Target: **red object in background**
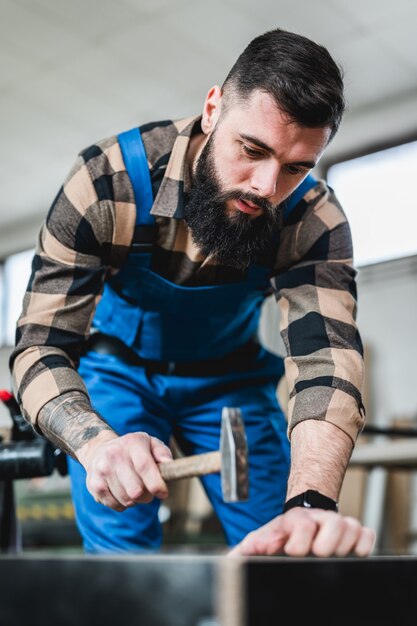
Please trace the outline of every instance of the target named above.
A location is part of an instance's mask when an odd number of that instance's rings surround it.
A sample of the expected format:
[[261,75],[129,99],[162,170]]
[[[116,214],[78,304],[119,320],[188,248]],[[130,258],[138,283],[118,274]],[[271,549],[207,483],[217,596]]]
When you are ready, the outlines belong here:
[[4,389],[0,389],[0,400],[6,403],[6,402],[14,399],[14,398],[13,394],[9,391]]
[[9,411],[11,416],[13,419],[18,418],[21,414],[20,406],[12,393],[8,390],[4,389],[0,389],[0,400],[5,404]]

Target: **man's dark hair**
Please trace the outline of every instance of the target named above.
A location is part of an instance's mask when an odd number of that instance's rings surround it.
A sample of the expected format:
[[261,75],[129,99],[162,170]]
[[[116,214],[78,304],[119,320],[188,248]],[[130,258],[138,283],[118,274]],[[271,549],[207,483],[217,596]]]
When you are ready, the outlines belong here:
[[343,76],[342,70],[324,46],[318,44],[303,36],[277,28],[257,37],[251,41],[235,62],[223,84],[224,100],[226,112],[235,99],[244,103],[254,90],[261,90],[270,94],[278,106],[291,120],[301,126],[312,128],[331,127],[331,139],[337,131],[345,108]]

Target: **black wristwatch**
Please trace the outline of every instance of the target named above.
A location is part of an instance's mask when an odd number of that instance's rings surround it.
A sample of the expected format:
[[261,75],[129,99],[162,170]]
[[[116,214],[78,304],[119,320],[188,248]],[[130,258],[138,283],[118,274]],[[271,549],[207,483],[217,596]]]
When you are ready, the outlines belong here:
[[336,501],[314,490],[308,490],[295,496],[285,502],[283,509],[283,513],[295,507],[312,508],[318,508],[326,510],[338,511],[338,505]]

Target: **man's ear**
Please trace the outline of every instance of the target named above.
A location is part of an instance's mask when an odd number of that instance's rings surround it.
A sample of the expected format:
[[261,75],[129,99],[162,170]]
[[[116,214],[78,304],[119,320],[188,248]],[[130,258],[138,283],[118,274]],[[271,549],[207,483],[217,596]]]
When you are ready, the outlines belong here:
[[222,90],[218,85],[214,85],[209,91],[205,100],[202,117],[201,127],[204,133],[208,135],[214,128],[220,116],[222,99]]

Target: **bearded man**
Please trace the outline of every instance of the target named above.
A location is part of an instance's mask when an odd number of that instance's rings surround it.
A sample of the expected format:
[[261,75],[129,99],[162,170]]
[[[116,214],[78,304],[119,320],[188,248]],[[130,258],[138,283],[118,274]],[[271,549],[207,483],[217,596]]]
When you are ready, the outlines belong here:
[[[363,350],[356,322],[356,287],[350,226],[333,190],[310,174],[337,131],[345,108],[342,71],[324,47],[300,35],[276,28],[253,39],[239,57],[222,84],[209,89],[201,115],[188,119],[152,122],[108,138],[82,150],[51,207],[41,231],[10,362],[14,392],[26,419],[42,434],[67,453],[77,524],[87,553],[158,551],[163,539],[157,508],[169,492],[158,465],[172,458],[169,442],[174,435],[187,454],[201,454],[219,448],[222,406],[241,408],[249,450],[249,498],[246,502],[224,503],[218,473],[202,477],[203,485],[221,523],[230,555],[283,554],[294,556],[369,555],[376,535],[357,520],[339,513],[337,503],[350,456],[365,419],[361,393],[363,381]],[[286,350],[285,359],[267,350],[257,337],[263,302],[273,293],[280,308],[280,328]],[[277,402],[277,383],[285,374],[290,398],[286,416]]]

